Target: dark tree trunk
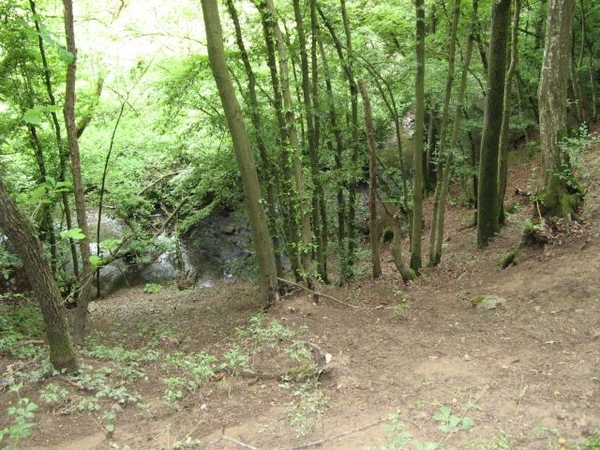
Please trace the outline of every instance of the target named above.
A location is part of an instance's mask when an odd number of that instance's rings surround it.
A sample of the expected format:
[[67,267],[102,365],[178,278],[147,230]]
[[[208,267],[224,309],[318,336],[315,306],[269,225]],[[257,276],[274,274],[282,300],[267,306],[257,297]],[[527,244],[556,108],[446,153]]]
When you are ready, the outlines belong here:
[[411,230],[411,252],[410,267],[417,275],[422,266],[421,242],[423,211],[423,186],[424,182],[423,159],[425,104],[424,84],[425,80],[425,19],[424,0],[416,0],[415,4],[416,12],[416,58],[417,66],[415,82],[415,128],[413,162],[414,175],[413,182],[413,210]]
[[515,0],[511,38],[510,64],[507,70],[504,89],[503,112],[502,122],[499,143],[499,194],[498,198],[499,216],[499,220],[500,224],[504,224],[505,219],[504,200],[508,178],[508,160],[509,134],[511,111],[511,84],[517,67],[518,59],[518,31],[521,6],[521,0]]
[[369,229],[371,249],[372,269],[372,275],[374,279],[380,278],[382,272],[380,259],[379,242],[379,237],[377,221],[377,154],[373,128],[371,106],[367,91],[362,79],[359,83],[359,89],[362,96],[364,108],[364,112],[367,140],[369,151]]
[[34,295],[40,306],[47,329],[46,334],[50,350],[50,358],[53,365],[57,370],[74,371],[78,369],[78,362],[71,341],[68,330],[68,326],[60,292],[54,279],[48,262],[44,257],[43,249],[40,242],[36,237],[31,224],[26,217],[20,212],[15,203],[9,196],[2,179],[0,179],[0,227],[17,250],[26,270],[29,282],[33,289]]
[[498,164],[500,132],[500,125],[502,120],[507,51],[507,38],[510,20],[510,0],[501,0],[494,3],[492,13],[492,25],[489,51],[488,86],[486,97],[480,161],[477,212],[477,248],[483,248],[492,237],[499,231],[499,207]]

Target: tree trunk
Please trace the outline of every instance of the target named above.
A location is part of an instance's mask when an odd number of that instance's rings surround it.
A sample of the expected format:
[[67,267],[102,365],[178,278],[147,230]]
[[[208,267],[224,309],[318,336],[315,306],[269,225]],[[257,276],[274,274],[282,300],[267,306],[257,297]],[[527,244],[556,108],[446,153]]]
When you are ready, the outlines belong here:
[[[345,144],[347,148],[351,149],[350,156],[350,180],[344,181],[348,191],[348,198],[344,205],[346,214],[344,221],[345,231],[342,238],[340,269],[340,283],[342,284],[355,276],[354,265],[356,261],[357,241],[357,234],[356,213],[358,184],[355,175],[359,154],[358,129],[358,89],[354,74],[352,61],[353,57],[351,34],[344,0],[340,0],[340,5],[346,38],[345,42],[346,54],[344,54],[344,46],[337,36],[335,30],[319,5],[318,12],[330,34],[339,59],[342,65],[349,89],[351,106],[350,125],[351,132],[350,139]],[[341,153],[338,157],[341,165]]]
[[372,119],[372,115],[370,102],[364,82],[361,79],[358,84],[363,101],[366,132],[367,140],[369,151],[369,211],[370,215],[369,222],[369,229],[371,249],[372,269],[372,275],[374,279],[379,278],[382,273],[380,260],[379,241],[379,237],[377,221],[377,156]]
[[508,175],[508,145],[511,111],[510,97],[512,80],[518,63],[518,46],[519,22],[521,7],[521,0],[515,0],[511,38],[511,53],[510,64],[506,74],[504,93],[502,122],[499,143],[499,221],[502,225],[505,220],[504,204]]
[[425,112],[425,94],[424,90],[425,72],[425,17],[424,0],[415,0],[416,12],[416,62],[417,66],[415,84],[415,128],[413,162],[413,208],[411,232],[411,252],[410,267],[417,275],[422,267],[421,242],[423,211],[423,184],[424,180],[423,161],[424,128]]
[[[325,83],[328,114],[328,121],[334,136],[335,147],[331,140],[327,140],[328,149],[334,156],[334,169],[338,174],[342,173],[343,167],[343,162],[342,158],[344,147],[343,139],[336,111],[334,95],[328,61],[326,57],[322,39],[319,33],[318,42],[319,52],[321,60],[322,68],[325,78]],[[336,181],[337,221],[337,245],[340,250],[344,249],[344,244],[346,232],[346,200],[343,183],[339,180]],[[348,273],[347,260],[341,253],[339,260],[341,274]],[[340,284],[343,284],[343,277],[340,277]]]
[[288,152],[285,147],[289,140],[289,135],[284,114],[282,89],[280,77],[278,71],[275,32],[276,21],[265,0],[254,0],[260,13],[266,49],[267,64],[269,69],[273,94],[273,106],[279,130],[279,135],[277,139],[277,147],[279,151],[279,162],[281,173],[274,176],[278,185],[278,192],[287,250],[290,261],[291,268],[297,282],[302,281],[300,271],[300,255],[297,244],[299,240],[298,224],[295,215],[293,177],[292,166]]
[[477,248],[483,248],[487,243],[499,230],[499,208],[498,165],[500,130],[499,126],[502,122],[504,84],[506,71],[507,39],[510,17],[510,0],[501,0],[494,3],[492,11],[492,23],[489,52],[488,80],[481,145],[477,210]]
[[[313,90],[317,87],[316,77],[318,72],[314,70],[312,74],[313,78],[312,85],[309,70],[309,61],[303,17],[299,0],[293,0],[294,11],[301,62],[301,70],[302,90],[307,139],[307,153],[309,157],[312,182],[314,186],[312,194],[312,224],[317,245],[315,250],[317,265],[317,272],[322,280],[327,280],[326,263],[326,256],[324,245],[326,241],[323,231],[327,219],[321,215],[321,206],[324,199],[323,189],[319,174],[317,129],[316,110],[316,104],[318,91]],[[312,52],[313,68],[316,69],[316,32],[315,28],[316,10],[315,0],[311,0],[311,28],[313,37]]]
[[92,280],[94,270],[91,261],[90,239],[87,221],[85,197],[81,168],[80,155],[75,118],[75,91],[77,52],[75,43],[73,9],[72,0],[63,0],[67,49],[72,55],[72,60],[67,67],[67,76],[64,108],[63,109],[71,160],[71,168],[78,225],[84,236],[79,243],[83,269],[75,316],[73,338],[76,345],[83,345],[88,304],[93,287]]
[[583,200],[582,190],[577,182],[569,164],[568,158],[562,153],[559,143],[566,135],[567,86],[571,63],[571,47],[574,0],[550,0],[548,4],[546,36],[543,62],[538,93],[540,116],[540,141],[542,152],[542,180],[541,205],[543,213],[550,216],[563,217],[568,220],[578,210]]
[[233,83],[229,74],[224,52],[222,32],[216,0],[202,0],[203,17],[207,36],[207,44],[211,69],[215,79],[231,135],[241,176],[260,273],[260,280],[262,295],[266,307],[273,305],[278,297],[278,281],[272,242],[269,236],[266,216],[261,202],[259,182],[255,163],[241,109],[235,95]]
[[[299,216],[300,230],[300,242],[293,243],[299,248],[299,253],[302,270],[300,277],[305,280],[309,289],[314,291],[314,282],[311,265],[312,259],[312,231],[310,221],[310,213],[307,203],[307,194],[301,162],[301,150],[298,136],[289,80],[288,55],[278,23],[273,19],[272,26],[277,45],[279,60],[279,67],[284,110],[285,114],[285,124],[292,149],[292,171],[294,182],[295,194],[293,200],[296,212]],[[275,10],[272,0],[265,0],[271,17],[275,17]],[[318,302],[318,297],[315,293],[314,298]]]
[[40,306],[47,329],[46,334],[50,350],[50,359],[56,370],[74,371],[78,369],[78,362],[71,341],[68,330],[68,326],[60,292],[52,274],[48,261],[45,259],[41,243],[35,236],[32,225],[9,196],[6,187],[0,177],[0,227],[17,250],[24,265],[27,269],[26,273],[33,290],[34,295]]
[[313,208],[318,209],[318,220],[314,221],[315,232],[317,239],[317,272],[322,282],[328,284],[329,282],[328,267],[328,236],[329,232],[327,206],[323,184],[323,178],[321,174],[318,158],[321,124],[317,115],[317,111],[320,111],[319,98],[319,93],[320,85],[318,81],[319,76],[318,53],[318,42],[320,38],[318,25],[317,0],[310,0],[311,42],[311,56],[312,90],[313,107],[311,113],[314,124],[314,147],[311,156],[311,166],[313,170],[312,176],[315,187]]
[[454,0],[453,12],[449,38],[448,63],[448,68],[440,129],[440,137],[438,159],[439,159],[437,180],[434,198],[429,249],[429,265],[433,267],[439,263],[441,259],[441,241],[438,246],[437,240],[443,240],[444,223],[446,194],[445,187],[445,174],[450,172],[452,161],[452,153],[455,149],[451,147],[448,148],[446,136],[448,135],[450,102],[454,81],[457,30],[460,13],[460,0]]
[[[351,33],[351,28],[349,23],[345,0],[340,0],[340,7],[346,40],[346,59],[344,60],[345,71],[347,75],[350,95],[351,111],[350,123],[351,129],[350,141],[347,145],[351,149],[350,168],[351,171],[356,171],[358,166],[360,144],[359,139],[358,114],[358,88],[354,73],[354,56]],[[349,271],[344,275],[343,273],[343,279],[348,280],[356,276],[355,266],[357,257],[358,243],[356,212],[358,200],[358,174],[352,173],[348,186],[349,196],[348,194],[347,237],[347,253],[346,257],[349,265]]]
[[266,211],[269,223],[269,227],[272,238],[276,262],[278,277],[283,278],[283,268],[281,260],[281,253],[280,242],[277,231],[277,210],[275,206],[277,203],[275,184],[271,177],[276,176],[276,172],[270,159],[267,151],[267,147],[262,135],[263,128],[256,88],[256,77],[251,65],[244,41],[242,32],[237,12],[233,4],[233,0],[226,0],[226,6],[234,24],[236,40],[244,66],[248,80],[248,91],[251,111],[250,118],[253,126],[256,132],[256,144],[258,148],[261,164],[259,171],[259,177],[266,187],[267,201],[270,206]]

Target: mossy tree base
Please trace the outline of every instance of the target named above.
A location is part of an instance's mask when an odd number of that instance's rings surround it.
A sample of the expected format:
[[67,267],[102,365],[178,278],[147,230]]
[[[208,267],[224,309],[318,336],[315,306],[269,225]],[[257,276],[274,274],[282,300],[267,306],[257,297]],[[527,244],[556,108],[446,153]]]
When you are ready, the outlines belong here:
[[559,174],[555,174],[551,177],[547,186],[544,190],[539,193],[537,203],[541,215],[546,218],[562,218],[568,222],[579,219],[579,215],[583,207],[584,202],[585,192],[581,185],[575,178],[574,174],[568,170]]

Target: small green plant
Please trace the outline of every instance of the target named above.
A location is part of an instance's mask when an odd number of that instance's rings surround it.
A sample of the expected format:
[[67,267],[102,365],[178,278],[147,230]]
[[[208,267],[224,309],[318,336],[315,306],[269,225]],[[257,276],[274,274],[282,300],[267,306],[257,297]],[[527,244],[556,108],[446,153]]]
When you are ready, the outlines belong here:
[[439,411],[433,417],[439,424],[439,428],[443,433],[450,434],[454,433],[460,429],[468,432],[471,428],[473,424],[473,420],[468,417],[462,417],[452,414],[452,409],[446,406],[441,406]]
[[49,383],[44,389],[40,390],[39,394],[41,399],[46,403],[52,405],[61,405],[68,399],[69,391],[53,383]]
[[156,294],[161,292],[162,288],[162,286],[158,284],[154,283],[147,283],[144,288],[144,292],[148,294]]
[[116,412],[111,410],[112,411],[105,411],[102,416],[103,423],[104,422],[106,422],[104,426],[104,428],[108,436],[108,437],[112,437],[113,433],[114,433],[115,427],[114,423],[117,417],[117,416]]
[[407,300],[404,299],[394,307],[392,311],[393,316],[398,319],[403,319],[405,318],[410,306]]
[[600,429],[597,429],[590,434],[590,435],[586,437],[584,441],[578,448],[578,450],[600,450]]
[[176,408],[179,402],[183,397],[183,392],[181,387],[185,385],[185,380],[179,377],[175,377],[171,378],[166,378],[163,380],[167,387],[165,391],[164,398],[165,402],[169,405]]
[[26,398],[20,396],[20,390],[23,384],[14,384],[9,389],[16,394],[18,398],[16,406],[11,406],[7,408],[8,415],[13,417],[13,423],[0,431],[0,443],[6,438],[12,443],[2,448],[5,450],[19,450],[19,442],[31,436],[31,429],[37,425],[32,421],[35,417],[35,411],[38,407],[38,405]]
[[273,346],[286,339],[290,339],[294,336],[294,332],[288,328],[284,327],[282,324],[275,320],[271,320],[267,326],[264,326],[264,315],[261,314],[253,316],[250,320],[250,325],[246,328],[239,328],[236,330],[239,338],[251,337],[255,344],[267,343]]
[[224,361],[219,367],[220,370],[223,370],[233,375],[238,375],[240,371],[249,367],[249,357],[240,350],[239,347],[233,347],[224,354],[223,357]]
[[300,361],[311,360],[312,358],[311,352],[304,342],[298,341],[294,341],[291,347],[284,350],[285,353],[294,361]]
[[490,441],[482,442],[477,442],[474,447],[478,450],[511,450],[510,437],[505,433],[501,433],[501,435],[495,439]]
[[163,380],[167,386],[164,397],[167,404],[176,407],[179,400],[183,398],[183,388],[192,393],[197,392],[215,373],[215,363],[218,361],[216,357],[204,352],[187,354],[177,351],[167,355],[164,367],[168,372],[176,372],[178,377],[168,377]]
[[296,399],[286,405],[287,413],[291,424],[296,427],[297,436],[303,436],[312,431],[322,415],[328,400],[321,391],[319,382],[314,379],[309,379],[302,384],[295,386],[292,395]]
[[412,434],[408,431],[407,431],[405,423],[400,420],[400,412],[389,414],[388,419],[388,423],[383,426],[387,441],[383,446],[376,447],[372,446],[364,447],[363,450],[398,450],[404,448],[408,445],[409,442],[412,438]]
[[440,440],[435,442],[415,440],[402,421],[401,422],[400,413],[391,414],[388,418],[389,423],[384,426],[384,430],[386,434],[387,441],[383,446],[375,447],[364,447],[364,450],[399,450],[404,448],[410,443],[417,450],[434,450],[441,449],[448,438],[461,430],[468,432],[471,428],[474,422],[471,418],[464,416],[458,416],[452,413],[452,408],[443,405],[433,417],[438,424],[438,428],[443,434]]
[[80,399],[76,407],[77,411],[84,412],[92,412],[100,410],[100,406],[99,399],[95,397],[84,397]]

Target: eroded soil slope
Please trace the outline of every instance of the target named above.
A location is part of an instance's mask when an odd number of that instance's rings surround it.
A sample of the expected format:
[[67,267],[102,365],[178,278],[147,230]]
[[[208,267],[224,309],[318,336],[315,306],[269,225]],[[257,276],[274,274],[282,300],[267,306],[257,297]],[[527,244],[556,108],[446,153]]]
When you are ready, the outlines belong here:
[[[511,201],[522,204],[487,250],[474,251],[473,211],[451,205],[442,264],[409,286],[404,286],[392,265],[389,253],[384,254],[384,276],[378,282],[365,278],[345,287],[321,286],[320,290],[338,300],[323,298],[317,306],[305,291],[290,295],[265,314],[262,324],[275,324],[293,332],[268,345],[254,344],[238,330],[251,329],[260,310],[255,287],[241,282],[206,290],[178,292],[172,287],[152,296],[139,290],[125,291],[94,304],[90,319],[91,339],[109,346],[120,344],[126,349],[146,349],[152,340],[157,359],[138,360],[139,377],[118,375],[119,362],[83,355],[90,372],[106,365],[113,369],[109,378],[140,397],[137,405],[102,397],[99,411],[79,411],[73,407],[85,397],[98,395],[59,375],[27,387],[23,392],[39,404],[33,435],[24,445],[32,449],[187,448],[218,449],[298,449],[303,448],[360,449],[400,438],[402,427],[413,436],[405,439],[413,449],[416,443],[438,443],[441,448],[494,448],[527,449],[574,448],[600,425],[600,240],[597,175],[591,175],[584,220],[542,248],[527,249],[513,266],[500,271],[497,260],[519,242],[525,219],[532,213],[517,195]],[[193,352],[216,355],[215,374],[194,389],[181,388],[182,396],[170,404],[166,401],[167,379],[180,376],[168,358]],[[290,351],[298,342],[311,342],[333,357],[317,384],[302,388],[304,381],[281,380]],[[38,390],[49,383],[57,383],[69,392],[66,404],[45,406]],[[218,369],[230,349],[247,354],[250,374]],[[512,179],[524,190],[530,173],[530,164],[515,167]],[[494,295],[501,301],[492,309],[474,307],[471,300],[483,295]],[[14,394],[3,389],[0,400],[3,406],[16,402]],[[1,369],[17,362],[4,358]],[[397,427],[386,437],[385,424]],[[104,416],[108,410],[114,413],[113,419]],[[2,417],[0,427],[9,420]]]

